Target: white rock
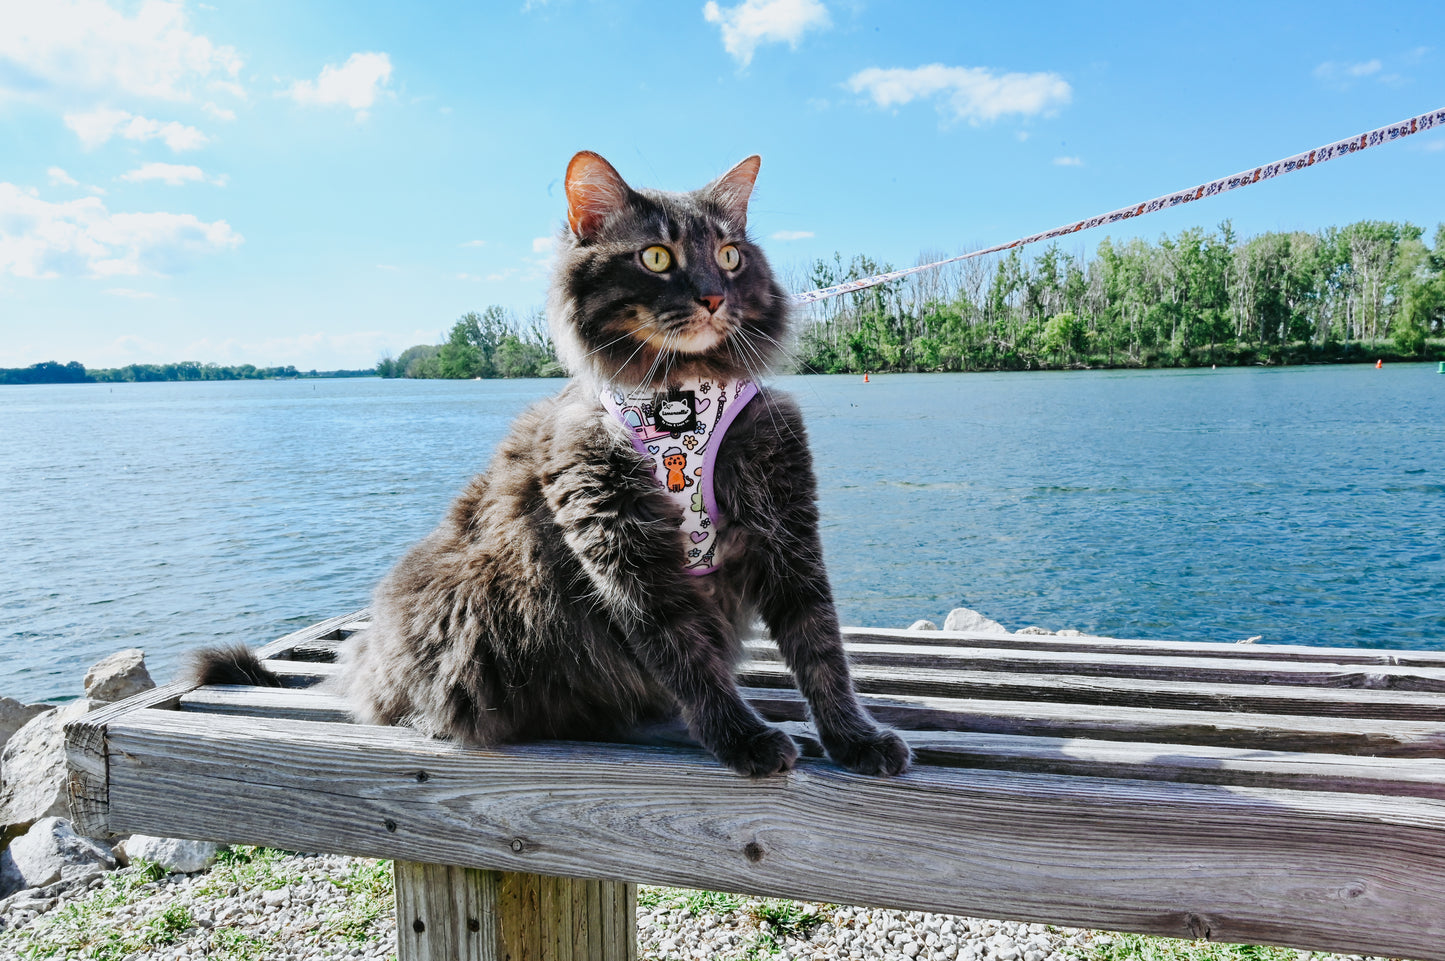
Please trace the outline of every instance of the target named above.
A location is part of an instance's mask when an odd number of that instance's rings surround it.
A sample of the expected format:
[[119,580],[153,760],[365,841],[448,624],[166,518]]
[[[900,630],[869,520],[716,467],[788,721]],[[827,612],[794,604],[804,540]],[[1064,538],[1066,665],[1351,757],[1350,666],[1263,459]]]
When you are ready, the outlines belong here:
[[930,620],[926,619],[919,619],[911,624],[908,629],[911,631],[935,631],[939,629],[937,624]]
[[0,755],[0,778],[0,834],[11,835],[21,833],[42,818],[67,816],[69,812],[66,789],[67,776],[63,728],[65,724],[84,715],[89,707],[83,700],[42,712],[33,718],[9,739]]
[[1056,633],[1040,626],[1030,625],[1013,633],[1023,635],[1044,635],[1051,636]]
[[72,882],[115,867],[115,863],[109,852],[92,841],[75,834],[67,820],[56,817],[47,817],[36,822],[27,833],[14,840],[0,857],[0,897],[6,897],[22,889],[44,887],[61,881]]
[[26,705],[7,697],[0,697],[0,748],[21,728],[36,716],[53,708],[53,705],[45,704]]
[[117,845],[118,852],[127,860],[140,859],[158,864],[167,871],[188,874],[203,870],[213,862],[218,848],[215,842],[186,840],[139,835],[133,835]]
[[1001,624],[984,616],[977,611],[967,608],[960,607],[950,611],[945,620],[943,629],[947,631],[959,631],[1001,633],[1007,633],[1007,629]]
[[143,650],[139,649],[126,649],[115,653],[92,665],[85,675],[84,684],[86,695],[90,699],[105,703],[119,701],[156,686],[145,666]]

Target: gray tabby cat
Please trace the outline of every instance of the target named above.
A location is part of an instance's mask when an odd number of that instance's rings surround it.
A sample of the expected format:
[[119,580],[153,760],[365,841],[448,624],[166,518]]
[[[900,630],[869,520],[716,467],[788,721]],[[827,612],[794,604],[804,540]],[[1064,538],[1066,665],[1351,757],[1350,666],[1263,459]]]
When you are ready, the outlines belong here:
[[[560,393],[523,413],[483,474],[473,479],[437,529],[407,553],[375,591],[371,628],[356,637],[342,679],[361,722],[410,724],[427,733],[478,745],[543,738],[608,739],[681,714],[693,736],[725,765],[747,776],[765,776],[792,768],[798,752],[790,737],[766,724],[741,696],[733,676],[742,632],[761,616],[805,695],[828,755],[851,771],[895,775],[908,767],[910,752],[899,736],[874,724],[854,694],[818,536],[814,476],[799,410],[788,397],[763,386],[735,414],[712,464],[716,519],[706,531],[723,561],[708,574],[686,569],[691,543],[679,527],[685,510],[665,494],[694,482],[679,469],[661,485],[646,452],[598,398],[658,390],[661,405],[680,382],[720,387],[756,379],[776,356],[787,329],[790,300],[746,231],[747,207],[760,161],[752,156],[703,189],[683,194],[631,189],[605,159],[586,151],[574,156],[565,175],[568,215],[549,295],[549,320],[560,354],[575,376]],[[231,652],[201,660],[199,679],[216,682],[260,667]]]

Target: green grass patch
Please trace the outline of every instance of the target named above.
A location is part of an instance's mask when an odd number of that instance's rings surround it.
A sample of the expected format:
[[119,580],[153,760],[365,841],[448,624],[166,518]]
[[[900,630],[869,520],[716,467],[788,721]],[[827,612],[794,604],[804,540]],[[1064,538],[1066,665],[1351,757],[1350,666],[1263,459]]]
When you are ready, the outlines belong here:
[[638,907],[653,908],[662,907],[674,910],[689,909],[693,914],[712,913],[726,914],[740,910],[747,900],[742,896],[728,893],[661,887],[638,886]]
[[1311,954],[1293,949],[1268,946],[1228,944],[1202,941],[1191,941],[1128,933],[1110,933],[1096,936],[1085,946],[1074,951],[1074,956],[1082,961],[1296,961]]

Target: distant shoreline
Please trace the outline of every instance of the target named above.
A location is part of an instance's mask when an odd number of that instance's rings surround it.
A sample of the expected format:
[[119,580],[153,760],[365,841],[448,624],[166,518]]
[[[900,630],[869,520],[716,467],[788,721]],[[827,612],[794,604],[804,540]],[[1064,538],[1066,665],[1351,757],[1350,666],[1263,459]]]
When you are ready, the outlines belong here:
[[[949,370],[779,371],[800,376],[837,376],[948,373],[979,373],[1111,370],[1154,370],[1218,368],[1267,368],[1416,363],[1434,363],[1445,361],[1445,348],[1428,349],[1425,356],[1404,354],[1387,342],[1375,345],[1355,345],[1347,352],[1327,354],[1302,349],[1283,352],[1285,356],[1221,358],[1214,363],[1076,363],[1065,365],[1033,365],[982,367],[955,371]],[[0,368],[0,385],[22,385],[212,382],[258,380],[353,379],[368,378],[424,380],[495,380],[516,379],[503,377],[413,377],[385,378],[375,369],[300,371],[294,368],[222,368],[215,365],[197,365],[204,373],[203,377],[188,369],[167,375],[149,369],[141,376],[126,376],[129,368],[88,370],[76,362],[63,365],[51,362],[24,368]],[[564,379],[564,373],[535,379]],[[180,367],[184,365],[146,365],[157,368]]]

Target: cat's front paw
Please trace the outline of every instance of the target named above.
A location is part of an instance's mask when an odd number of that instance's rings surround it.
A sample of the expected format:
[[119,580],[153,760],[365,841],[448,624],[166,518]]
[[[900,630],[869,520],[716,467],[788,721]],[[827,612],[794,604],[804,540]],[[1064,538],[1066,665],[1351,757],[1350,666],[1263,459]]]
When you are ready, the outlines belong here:
[[845,768],[861,774],[893,776],[901,773],[907,769],[912,759],[911,749],[899,735],[889,730],[875,729],[868,733],[827,742],[826,751],[832,759]]
[[725,739],[713,748],[713,752],[720,761],[738,773],[753,778],[765,777],[789,770],[793,767],[798,755],[797,746],[789,736],[776,728],[763,727],[755,731],[744,733]]

